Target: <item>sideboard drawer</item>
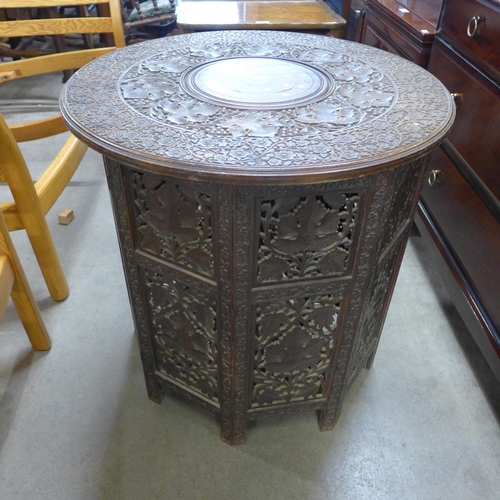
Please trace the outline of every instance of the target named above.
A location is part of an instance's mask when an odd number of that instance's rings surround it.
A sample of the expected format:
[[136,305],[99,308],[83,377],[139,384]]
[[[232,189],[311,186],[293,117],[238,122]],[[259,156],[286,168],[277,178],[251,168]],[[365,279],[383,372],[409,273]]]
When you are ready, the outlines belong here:
[[450,92],[460,94],[456,99],[457,111],[455,123],[449,136],[449,140],[492,192],[496,198],[500,200],[500,88],[482,75],[478,70],[450,48],[436,38],[428,66],[428,70],[444,83]]
[[[366,14],[366,34],[363,43],[391,52],[411,60],[416,63],[419,63],[420,53],[422,50],[418,43],[417,39],[410,34],[401,32],[392,26],[392,22],[381,13],[376,12],[370,7]],[[380,41],[377,44],[377,37]]]
[[455,47],[467,57],[482,70],[496,80],[500,80],[500,4],[493,0],[445,0],[442,13],[441,22],[438,34],[444,39]]
[[[429,177],[420,197],[443,236],[454,253],[467,279],[483,302],[498,331],[500,324],[500,301],[498,301],[500,268],[500,224],[442,150],[438,147],[432,154],[429,169]],[[431,188],[428,180],[437,180]]]
[[408,59],[425,68],[436,29],[436,23],[442,0],[428,0],[418,3],[413,2],[410,9],[417,9],[418,12],[406,8],[405,4],[397,0],[371,0],[366,11],[364,27],[361,39],[363,43],[392,52]]

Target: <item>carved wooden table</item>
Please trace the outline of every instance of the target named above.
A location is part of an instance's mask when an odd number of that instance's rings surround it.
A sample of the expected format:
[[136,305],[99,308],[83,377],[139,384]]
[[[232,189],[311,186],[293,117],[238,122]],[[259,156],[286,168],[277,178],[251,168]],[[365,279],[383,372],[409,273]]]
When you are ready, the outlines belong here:
[[313,31],[318,34],[331,34],[335,36],[340,36],[346,25],[346,21],[321,0],[311,0],[293,1],[283,0],[215,1],[211,0],[203,1],[195,1],[186,0],[178,2],[176,10],[177,20],[177,25],[182,32],[187,33],[195,31],[247,29],[288,30]]
[[319,409],[321,430],[333,428],[347,389],[360,370],[372,362],[400,264],[424,174],[426,155],[446,136],[454,117],[454,107],[448,92],[433,76],[410,62],[376,49],[329,37],[270,31],[228,31],[181,35],[130,46],[96,60],[77,72],[67,85],[61,99],[63,115],[72,132],[104,155],[130,298],[139,339],[149,398],[160,403],[164,387],[196,401],[220,416],[224,442],[243,443],[247,421],[262,416]]

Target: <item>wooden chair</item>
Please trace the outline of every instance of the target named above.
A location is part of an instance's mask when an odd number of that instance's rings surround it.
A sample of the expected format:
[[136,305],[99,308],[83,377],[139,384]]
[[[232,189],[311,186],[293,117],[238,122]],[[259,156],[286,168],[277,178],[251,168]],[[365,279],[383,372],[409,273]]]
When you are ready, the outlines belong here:
[[0,322],[2,318],[10,295],[13,301],[34,350],[48,350],[51,346],[51,341],[45,326],[38,307],[14,247],[4,219],[0,212]]
[[[59,113],[52,117],[9,127],[0,114],[0,181],[7,181],[15,201],[0,204],[9,231],[25,229],[30,240],[50,293],[53,300],[64,300],[70,291],[44,216],[60,195],[74,174],[86,151],[87,147],[71,134],[63,147],[44,173],[34,184],[17,142],[29,141],[48,137],[68,131]],[[114,46],[46,55],[33,58],[0,63],[0,83],[24,77],[81,67],[88,62],[116,48],[125,46],[119,0],[24,0],[0,0],[0,8],[38,8],[40,13],[57,6],[78,6],[93,3],[99,6],[99,17],[55,18],[0,22],[0,38],[46,35],[63,35],[79,33],[100,33],[113,34]]]

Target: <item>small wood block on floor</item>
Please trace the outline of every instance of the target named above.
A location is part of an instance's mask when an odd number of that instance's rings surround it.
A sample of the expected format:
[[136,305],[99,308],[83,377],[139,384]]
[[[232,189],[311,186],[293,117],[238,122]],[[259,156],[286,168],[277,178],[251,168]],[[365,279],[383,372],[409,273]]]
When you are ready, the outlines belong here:
[[66,225],[70,224],[73,219],[75,218],[74,211],[71,209],[64,209],[58,214],[58,218],[59,224]]

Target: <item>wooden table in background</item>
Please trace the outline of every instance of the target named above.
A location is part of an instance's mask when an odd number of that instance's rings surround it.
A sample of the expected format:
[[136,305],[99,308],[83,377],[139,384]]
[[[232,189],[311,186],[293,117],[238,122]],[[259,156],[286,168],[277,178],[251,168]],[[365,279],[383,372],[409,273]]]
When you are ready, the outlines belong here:
[[248,1],[180,1],[176,9],[178,27],[184,33],[199,31],[247,29],[282,30],[293,30],[321,34],[330,33],[338,38],[346,26],[346,21],[321,0],[291,1],[284,0],[270,1],[252,0]]

